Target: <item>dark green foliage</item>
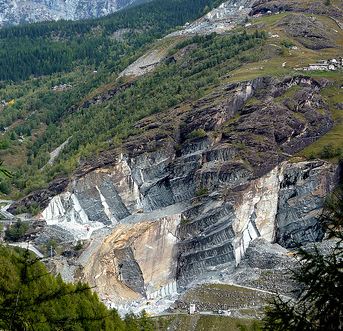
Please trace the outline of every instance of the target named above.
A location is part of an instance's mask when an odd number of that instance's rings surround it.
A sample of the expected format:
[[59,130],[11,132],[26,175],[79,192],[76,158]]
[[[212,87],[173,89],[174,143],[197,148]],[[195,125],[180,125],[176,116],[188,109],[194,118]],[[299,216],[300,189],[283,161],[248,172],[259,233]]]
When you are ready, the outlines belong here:
[[[135,50],[155,39],[160,37],[170,30],[200,16],[207,5],[210,9],[221,1],[211,0],[191,0],[187,1],[173,0],[168,1],[156,0],[151,2],[123,10],[107,17],[94,20],[87,20],[75,22],[65,21],[42,23],[2,29],[0,31],[0,80],[15,80],[27,79],[32,75],[37,76],[50,74],[63,71],[68,71],[78,65],[91,65],[95,66],[104,65],[117,69],[118,65],[116,61],[123,56],[133,55]],[[114,38],[113,33],[122,29],[126,32],[120,40]]]
[[288,40],[283,40],[282,42],[281,40],[281,45],[282,45],[287,48],[290,48],[294,46],[294,43]]
[[324,146],[319,154],[319,157],[325,159],[330,159],[341,155],[342,153],[342,149],[340,148],[336,148],[332,145],[330,144]]
[[68,330],[72,331],[79,330],[99,331],[104,330],[114,331],[137,330],[130,326],[135,325],[139,331],[148,331],[152,330],[150,321],[144,313],[138,317],[130,314],[130,324],[127,320],[123,321],[115,310],[108,310],[99,300],[96,294],[85,284],[67,284],[63,282],[60,276],[55,277],[50,274],[42,263],[35,258],[27,251],[11,249],[0,246],[0,330],[16,330],[20,331],[31,330],[41,331],[58,330]]
[[0,150],[4,150],[8,148],[10,146],[9,141],[5,139],[1,139],[0,142]]
[[132,331],[143,331],[141,330],[148,331],[154,331],[154,324],[152,320],[148,317],[147,313],[143,310],[143,311],[139,316],[135,316],[135,315],[131,313],[126,315],[124,320],[126,328],[125,330]]
[[5,232],[5,239],[9,241],[18,241],[22,239],[25,235],[29,227],[27,223],[25,223],[20,220],[18,220],[18,221],[8,227],[8,228]]
[[209,193],[207,188],[206,187],[202,187],[198,189],[195,194],[198,197],[209,195],[207,194]]
[[302,285],[302,290],[296,301],[286,300],[280,297],[277,298],[266,311],[264,331],[331,331],[342,330],[343,326],[343,304],[342,300],[343,294],[343,234],[342,230],[343,222],[343,190],[339,189],[331,196],[326,204],[323,216],[323,225],[329,236],[336,239],[336,243],[329,253],[325,254],[315,247],[312,251],[300,249],[298,253],[301,258],[301,263],[299,268],[293,271],[294,275],[294,280],[298,282]]
[[0,176],[2,175],[3,177],[8,178],[12,178],[13,176],[13,174],[3,166],[3,161],[0,161]]
[[261,328],[261,323],[256,321],[254,321],[250,326],[242,325],[243,324],[238,324],[237,327],[238,327],[240,331],[259,331],[263,330]]
[[84,245],[82,241],[80,240],[78,240],[76,245],[75,246],[75,250],[78,251],[82,249]]
[[200,138],[206,137],[207,135],[205,130],[203,129],[198,129],[193,131],[188,135],[188,137],[189,139]]
[[0,193],[6,194],[6,195],[10,193],[11,189],[10,184],[8,181],[8,180],[0,178]]

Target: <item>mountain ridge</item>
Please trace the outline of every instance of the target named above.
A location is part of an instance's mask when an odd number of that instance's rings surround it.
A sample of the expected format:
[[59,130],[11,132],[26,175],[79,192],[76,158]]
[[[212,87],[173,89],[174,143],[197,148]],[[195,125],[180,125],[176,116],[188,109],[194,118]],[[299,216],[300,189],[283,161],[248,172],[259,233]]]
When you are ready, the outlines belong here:
[[63,20],[78,20],[82,19],[95,18],[108,15],[136,3],[140,3],[143,1],[127,0],[94,0],[90,1],[78,0],[55,0],[49,1],[45,0],[27,1],[14,0],[6,1],[2,0],[0,3],[0,27],[22,24],[32,23],[44,21]]

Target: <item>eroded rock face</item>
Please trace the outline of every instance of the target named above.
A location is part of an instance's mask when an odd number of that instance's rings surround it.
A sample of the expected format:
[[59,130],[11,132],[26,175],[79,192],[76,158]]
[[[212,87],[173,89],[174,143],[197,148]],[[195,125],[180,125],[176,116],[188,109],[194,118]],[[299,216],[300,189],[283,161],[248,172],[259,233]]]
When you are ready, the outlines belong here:
[[[239,264],[252,241],[259,237],[270,243],[276,242],[285,247],[293,247],[296,242],[305,243],[321,239],[322,233],[317,221],[325,198],[337,182],[337,166],[321,161],[290,163],[286,159],[328,131],[333,123],[329,110],[320,95],[321,88],[327,85],[328,81],[299,76],[280,80],[266,77],[247,82],[222,86],[211,94],[195,103],[144,119],[136,124],[142,134],[128,138],[122,151],[109,151],[81,166],[62,192],[46,200],[42,217],[49,225],[58,226],[72,233],[76,239],[91,238],[91,243],[79,260],[82,266],[82,279],[96,286],[102,297],[125,301],[145,296],[153,298],[170,294],[201,278],[207,277]],[[112,232],[99,243],[99,236],[90,234],[101,228]]]
[[178,281],[181,286],[195,280],[202,274],[210,273],[214,270],[219,270],[229,264],[239,264],[250,244],[254,239],[261,238],[270,243],[276,242],[285,247],[294,247],[294,243],[306,243],[320,240],[323,234],[318,219],[320,215],[325,197],[334,187],[337,182],[337,167],[322,161],[317,162],[283,163],[264,176],[226,193],[226,197],[213,197],[205,203],[197,204],[182,215],[187,219],[180,224],[180,241],[179,246],[180,254],[178,268]]
[[322,162],[310,162],[308,163],[301,163],[293,165],[289,164],[284,168],[283,177],[280,186],[276,220],[276,236],[275,240],[284,247],[296,247],[307,243],[321,240],[324,234],[318,220],[325,197],[332,189],[338,174],[334,172],[334,168],[330,165]]
[[177,251],[176,247],[177,241],[177,228],[179,224],[181,215],[176,213],[175,215],[164,217],[155,221],[145,221],[134,224],[119,225],[113,231],[101,244],[99,248],[95,251],[87,261],[83,270],[83,279],[97,287],[102,297],[116,302],[120,302],[144,296],[153,297],[170,294],[177,289],[175,284],[177,264]]
[[[102,296],[116,302],[121,302],[143,296],[150,298],[162,297],[183,289],[198,279],[204,279],[240,263],[249,247],[250,243],[257,239],[261,242],[275,243],[289,249],[298,239],[303,244],[321,239],[322,233],[318,220],[325,196],[332,190],[337,181],[337,166],[321,161],[294,163],[284,162],[267,174],[233,190],[223,191],[193,199],[176,214],[151,220],[153,213],[142,213],[140,221],[136,222],[131,218],[121,220],[126,224],[118,224],[111,233],[91,255],[84,263],[83,279],[96,286]],[[252,264],[250,248],[248,260]],[[163,214],[163,209],[158,210]],[[270,269],[270,265],[265,266]]]

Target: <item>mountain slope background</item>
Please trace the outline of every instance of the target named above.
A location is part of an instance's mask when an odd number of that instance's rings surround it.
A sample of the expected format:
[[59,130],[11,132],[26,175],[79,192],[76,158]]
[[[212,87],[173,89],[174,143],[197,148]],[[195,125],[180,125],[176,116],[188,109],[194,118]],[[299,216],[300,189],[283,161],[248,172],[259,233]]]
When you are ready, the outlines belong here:
[[[4,77],[0,93],[3,101],[0,119],[3,128],[1,157],[16,176],[2,182],[2,189],[15,198],[25,197],[12,204],[8,211],[14,213],[30,212],[37,215],[33,228],[45,225],[31,237],[39,248],[46,252],[51,239],[56,240],[60,257],[51,260],[54,270],[70,280],[82,279],[95,286],[102,299],[111,301],[123,310],[143,305],[150,310],[168,307],[157,300],[175,301],[175,291],[186,292],[172,307],[182,313],[194,299],[204,311],[234,309],[233,316],[258,317],[265,302],[264,293],[278,291],[288,296],[295,285],[284,274],[294,262],[294,246],[323,240],[324,234],[318,220],[325,198],[339,181],[343,142],[342,129],[342,70],[306,71],[305,67],[320,60],[341,58],[343,43],[341,1],[265,1],[231,0],[220,5],[216,2],[175,2],[168,12],[154,12],[154,8],[166,8],[169,4],[153,2],[94,21],[44,23],[2,30],[2,42],[10,45],[3,59],[11,63],[14,54],[20,54],[14,61],[32,63],[32,71],[24,77]],[[71,53],[80,54],[89,46],[78,35],[88,36],[90,53],[79,58],[67,58],[68,67],[53,68],[56,56],[40,46],[63,47]],[[30,39],[35,56],[27,57],[15,41]],[[227,298],[214,303],[212,299],[213,287],[196,288],[198,282],[222,282],[214,289],[219,298]],[[130,17],[141,18],[125,25],[123,15],[131,11]],[[43,75],[39,71],[41,57],[50,69]],[[248,291],[230,287],[230,283],[249,287]],[[79,251],[74,246],[76,240],[83,240],[84,245]],[[7,74],[15,74],[17,66]]]
[[65,1],[60,0],[48,1],[44,0],[38,1],[24,1],[13,0],[9,1],[0,1],[0,27],[4,27],[14,25],[31,23],[43,21],[66,20],[77,20],[91,18],[95,18],[108,15],[128,6],[134,4],[138,4],[143,1],[125,0],[112,0],[90,1],[67,0]]

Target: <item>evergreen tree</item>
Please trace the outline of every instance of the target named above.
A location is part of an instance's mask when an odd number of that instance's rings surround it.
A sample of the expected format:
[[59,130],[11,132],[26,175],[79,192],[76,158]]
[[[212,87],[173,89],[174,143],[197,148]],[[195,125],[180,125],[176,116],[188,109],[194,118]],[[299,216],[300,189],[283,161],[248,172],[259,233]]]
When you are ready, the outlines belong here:
[[335,243],[329,254],[325,254],[315,247],[312,251],[300,249],[298,253],[301,258],[301,267],[293,271],[293,278],[303,286],[297,300],[286,300],[280,297],[276,298],[266,312],[264,331],[335,331],[343,329],[343,245],[343,234],[342,230],[343,224],[343,191],[341,187],[335,192],[331,196],[326,203],[322,218],[322,223],[329,238],[333,239]]
[[108,310],[99,300],[96,294],[92,292],[88,285],[80,283],[74,284],[65,284],[60,276],[55,277],[48,272],[44,265],[27,250],[17,249],[12,249],[0,246],[0,330],[16,330],[20,331],[31,330],[43,331],[56,330],[81,330],[98,331],[102,330],[117,331],[133,330],[146,331],[152,330],[151,325],[146,315],[138,316],[131,314],[124,322],[115,310]]

